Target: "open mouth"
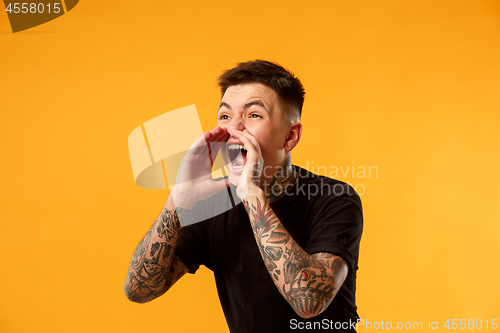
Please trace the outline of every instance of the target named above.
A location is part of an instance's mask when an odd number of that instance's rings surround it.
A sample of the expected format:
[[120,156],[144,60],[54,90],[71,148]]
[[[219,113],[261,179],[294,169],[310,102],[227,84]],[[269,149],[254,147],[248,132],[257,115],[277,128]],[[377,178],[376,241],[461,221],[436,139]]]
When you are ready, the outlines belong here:
[[231,162],[232,166],[236,169],[242,169],[246,162],[246,157],[247,151],[244,147],[243,145],[235,144],[230,144],[227,148],[228,156]]

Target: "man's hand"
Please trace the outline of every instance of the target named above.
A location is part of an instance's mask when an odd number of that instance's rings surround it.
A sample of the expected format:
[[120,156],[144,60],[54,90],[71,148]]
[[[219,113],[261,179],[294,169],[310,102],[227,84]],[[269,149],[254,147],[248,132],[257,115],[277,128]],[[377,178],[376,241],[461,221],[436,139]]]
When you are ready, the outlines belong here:
[[182,161],[178,172],[172,195],[175,206],[187,209],[191,209],[196,202],[210,197],[221,191],[229,186],[229,181],[223,181],[217,182],[213,180],[211,171],[216,156],[218,152],[225,143],[229,135],[226,129],[219,126],[204,134],[192,144]]
[[246,162],[237,187],[237,196],[242,200],[246,199],[248,195],[257,196],[260,190],[262,172],[264,163],[259,144],[256,138],[247,131],[239,131],[231,128],[229,134],[235,138],[241,141],[241,142],[247,151],[246,158]]

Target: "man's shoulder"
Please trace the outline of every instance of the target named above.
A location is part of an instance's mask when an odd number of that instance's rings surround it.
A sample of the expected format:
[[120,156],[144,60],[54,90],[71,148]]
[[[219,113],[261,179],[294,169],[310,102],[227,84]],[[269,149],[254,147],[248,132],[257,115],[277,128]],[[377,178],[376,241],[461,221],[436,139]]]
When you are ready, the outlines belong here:
[[296,171],[298,175],[297,190],[301,192],[302,195],[306,195],[308,199],[317,198],[321,198],[321,201],[326,200],[330,201],[345,200],[353,202],[361,211],[361,201],[359,195],[352,186],[347,183],[337,179],[332,178],[322,175],[318,175],[298,166],[293,165],[294,170]]

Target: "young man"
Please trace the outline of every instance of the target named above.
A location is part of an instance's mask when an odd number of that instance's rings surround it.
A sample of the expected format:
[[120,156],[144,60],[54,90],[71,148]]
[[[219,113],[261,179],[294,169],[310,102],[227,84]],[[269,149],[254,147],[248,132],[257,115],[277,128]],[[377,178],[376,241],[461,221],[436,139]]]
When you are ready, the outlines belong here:
[[[362,224],[361,202],[354,190],[345,183],[313,174],[291,164],[291,152],[300,140],[302,129],[300,121],[304,92],[301,82],[281,66],[267,61],[258,60],[242,63],[221,75],[219,82],[223,93],[218,113],[218,126],[205,134],[192,145],[181,164],[176,183],[160,215],[134,253],[125,285],[126,296],[134,302],[147,302],[163,294],[187,272],[193,273],[203,264],[214,272],[219,296],[231,332],[287,332],[291,330],[353,331],[358,317],[355,302],[355,283]],[[230,175],[222,180],[212,180],[211,173],[212,161],[220,150]]]

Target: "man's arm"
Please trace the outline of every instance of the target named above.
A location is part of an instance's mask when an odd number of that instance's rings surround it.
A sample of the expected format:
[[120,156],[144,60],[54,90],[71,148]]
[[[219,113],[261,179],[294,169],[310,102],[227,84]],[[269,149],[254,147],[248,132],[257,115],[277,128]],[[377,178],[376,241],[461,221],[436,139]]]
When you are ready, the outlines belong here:
[[175,250],[181,227],[178,219],[190,211],[180,208],[176,209],[170,196],[159,216],[143,239],[137,247],[133,255],[125,284],[125,292],[128,299],[135,302],[142,303],[150,301],[166,292],[174,283],[188,271],[187,267],[181,262],[175,254]]
[[348,271],[348,266],[342,258],[329,253],[318,253],[310,255],[303,250],[290,235],[269,205],[263,190],[260,194],[247,196],[243,202],[249,216],[258,247],[267,269],[277,288],[299,316],[307,319],[318,315],[326,309],[331,302],[346,278]]
[[131,261],[125,285],[125,293],[131,301],[142,303],[150,301],[166,292],[174,283],[188,271],[184,263],[175,255],[175,251],[181,228],[181,222],[186,223],[188,214],[196,202],[209,197],[229,187],[228,181],[219,182],[213,181],[211,172],[213,161],[219,150],[227,139],[228,134],[226,129],[218,126],[210,131],[205,133],[191,146],[181,162],[175,185],[161,213],[151,228],[136,249]]
[[255,238],[266,267],[277,288],[299,316],[306,318],[310,318],[320,314],[327,308],[347,277],[348,269],[347,264],[342,258],[329,253],[318,253],[310,255],[304,251],[290,235],[269,205],[268,199],[260,186],[263,164],[263,160],[258,141],[249,133],[245,131],[230,130],[230,135],[241,140],[247,151],[247,161],[241,175],[237,189],[237,195],[242,200],[249,217]]

